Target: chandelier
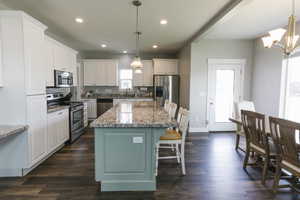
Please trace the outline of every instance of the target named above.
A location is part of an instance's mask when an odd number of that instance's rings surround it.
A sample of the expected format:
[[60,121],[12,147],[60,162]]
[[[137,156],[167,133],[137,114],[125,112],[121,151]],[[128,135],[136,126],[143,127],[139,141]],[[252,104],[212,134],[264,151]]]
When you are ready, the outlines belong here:
[[[289,18],[288,23],[288,29],[286,30],[282,28],[270,31],[268,36],[262,38],[263,43],[266,48],[278,47],[282,49],[284,54],[288,56],[292,55],[299,46],[298,42],[299,36],[300,35],[296,35],[296,27],[295,6],[295,0],[292,0],[292,14]],[[284,40],[282,40],[284,34],[285,36]]]
[[132,63],[131,62],[131,67],[133,68],[135,73],[142,73],[142,63],[140,58],[139,43],[140,36],[142,33],[138,30],[139,22],[139,6],[143,5],[142,4],[139,0],[135,0],[131,3],[136,7],[136,33],[135,31],[136,37],[136,54],[134,59]]

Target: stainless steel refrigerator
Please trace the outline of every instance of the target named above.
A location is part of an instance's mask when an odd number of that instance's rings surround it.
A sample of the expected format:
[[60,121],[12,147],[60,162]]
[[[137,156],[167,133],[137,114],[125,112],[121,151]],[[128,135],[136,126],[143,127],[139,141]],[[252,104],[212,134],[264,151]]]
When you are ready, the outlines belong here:
[[180,79],[179,75],[154,75],[153,81],[154,87],[154,93],[153,91],[154,96],[154,100],[155,100],[160,103],[161,106],[163,106],[166,99],[167,99],[171,102],[176,103],[178,106],[179,104],[179,95]]

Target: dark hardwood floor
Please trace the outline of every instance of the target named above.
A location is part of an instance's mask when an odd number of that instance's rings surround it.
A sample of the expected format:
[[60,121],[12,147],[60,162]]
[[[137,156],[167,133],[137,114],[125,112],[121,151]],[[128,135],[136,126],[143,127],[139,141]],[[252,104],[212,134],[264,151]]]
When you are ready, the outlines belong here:
[[180,166],[176,164],[176,160],[162,160],[159,165],[158,188],[157,192],[106,192],[102,193],[98,190],[100,186],[94,181],[94,144],[92,131],[88,130],[83,136],[72,145],[68,145],[55,154],[24,178],[0,178],[0,200],[35,200],[39,199],[46,200],[94,200],[98,199],[109,200],[162,200],[173,199],[196,200],[269,200],[273,199],[282,200],[292,200],[300,198],[297,194],[292,192],[288,189],[280,192],[275,196],[271,191],[272,179],[268,180],[267,187],[263,186],[260,181],[261,170],[249,167],[248,174],[242,168],[243,153],[237,153],[234,149],[234,135],[229,133],[219,134],[212,134],[207,138],[200,137],[199,134],[189,134],[186,147],[186,158],[187,176],[181,176]]

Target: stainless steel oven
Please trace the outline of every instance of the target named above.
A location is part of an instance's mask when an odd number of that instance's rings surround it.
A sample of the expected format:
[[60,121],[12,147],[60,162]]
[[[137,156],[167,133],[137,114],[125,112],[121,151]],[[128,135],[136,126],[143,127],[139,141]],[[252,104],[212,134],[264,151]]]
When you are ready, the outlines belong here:
[[72,142],[78,138],[83,133],[84,129],[84,107],[82,103],[81,104],[75,105],[71,105],[70,108],[70,142]]
[[69,87],[73,86],[73,74],[69,72],[64,71],[54,70],[55,82],[55,87]]

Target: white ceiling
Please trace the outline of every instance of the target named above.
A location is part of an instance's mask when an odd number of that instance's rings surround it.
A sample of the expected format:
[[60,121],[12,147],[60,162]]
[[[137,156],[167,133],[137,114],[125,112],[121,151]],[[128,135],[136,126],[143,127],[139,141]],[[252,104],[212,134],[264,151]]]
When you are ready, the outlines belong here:
[[[54,33],[78,50],[84,51],[89,50],[103,50],[100,46],[103,42],[109,46],[104,51],[121,52],[126,49],[129,52],[134,52],[135,46],[135,37],[133,33],[135,28],[135,9],[132,5],[130,0],[0,0],[4,4],[10,8],[14,9],[23,10],[34,17],[38,19],[49,27],[49,32]],[[141,50],[145,52],[162,52],[166,53],[178,51],[184,43],[215,15],[221,8],[227,4],[231,0],[142,0],[141,15],[141,29],[142,33],[141,40]],[[80,24],[75,23],[74,18],[79,16],[84,19],[86,23]],[[159,23],[162,18],[167,19],[169,23],[163,27]],[[153,44],[158,44],[159,48],[155,50],[151,48]]]
[[[273,29],[287,26],[288,18],[291,14],[292,7],[292,0],[246,0],[239,5],[227,15],[224,19],[220,21],[206,33],[203,37],[207,39],[253,39],[265,35],[269,31]],[[300,20],[300,1],[296,0],[296,14]]]

